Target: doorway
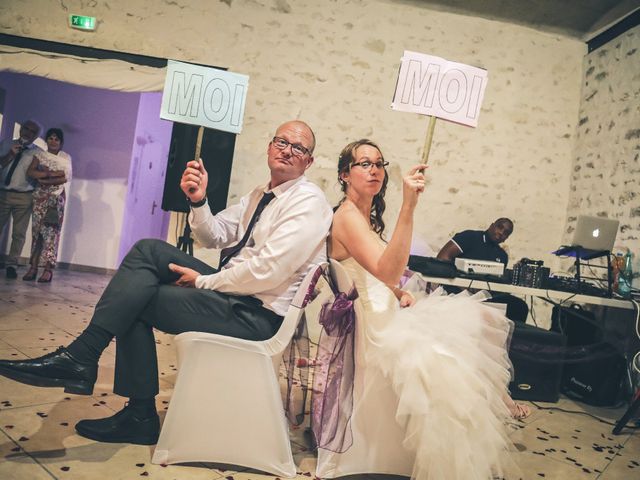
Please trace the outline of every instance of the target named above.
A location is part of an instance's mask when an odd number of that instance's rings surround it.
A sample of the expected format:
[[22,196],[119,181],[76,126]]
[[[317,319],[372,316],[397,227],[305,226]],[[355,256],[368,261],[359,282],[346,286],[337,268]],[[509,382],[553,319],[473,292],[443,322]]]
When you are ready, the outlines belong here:
[[[72,84],[24,74],[1,71],[0,76],[0,88],[5,92],[2,110],[3,120],[0,135],[3,139],[12,135],[15,123],[30,117],[38,120],[45,129],[54,126],[62,128],[65,134],[64,150],[72,156],[73,178],[67,189],[67,208],[60,242],[59,262],[109,269],[116,268],[124,254],[137,239],[150,237],[166,239],[170,214],[160,209],[171,131],[173,123],[159,118],[162,93],[121,92]],[[30,233],[21,256],[28,257],[30,249]]]

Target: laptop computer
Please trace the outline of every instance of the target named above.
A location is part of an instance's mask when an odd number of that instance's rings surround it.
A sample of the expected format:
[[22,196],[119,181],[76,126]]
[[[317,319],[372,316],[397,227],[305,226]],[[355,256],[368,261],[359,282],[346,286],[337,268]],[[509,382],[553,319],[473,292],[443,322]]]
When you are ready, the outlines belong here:
[[591,255],[606,251],[611,251],[613,247],[617,233],[619,224],[618,220],[592,216],[579,215],[573,237],[572,244],[567,247],[562,247],[554,253],[557,255],[564,255],[575,256],[576,247],[580,247],[580,256],[585,259],[596,258]]
[[581,247],[590,250],[611,251],[613,247],[617,233],[619,224],[618,220],[599,217],[578,215],[576,228],[573,238],[572,245]]

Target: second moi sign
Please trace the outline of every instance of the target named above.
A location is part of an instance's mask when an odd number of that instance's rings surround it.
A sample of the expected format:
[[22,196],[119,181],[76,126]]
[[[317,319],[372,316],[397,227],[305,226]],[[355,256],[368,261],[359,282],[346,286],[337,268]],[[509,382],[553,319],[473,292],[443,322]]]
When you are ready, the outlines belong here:
[[470,126],[476,127],[487,81],[487,70],[459,63],[448,61],[442,58],[405,50],[402,61],[392,104],[392,109],[429,115]]

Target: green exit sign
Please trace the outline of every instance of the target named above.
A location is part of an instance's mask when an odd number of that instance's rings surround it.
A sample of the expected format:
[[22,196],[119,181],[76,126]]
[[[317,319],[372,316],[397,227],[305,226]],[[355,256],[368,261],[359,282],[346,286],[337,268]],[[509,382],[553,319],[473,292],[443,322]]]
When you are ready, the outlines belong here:
[[69,17],[69,23],[71,27],[84,30],[91,30],[91,31],[95,30],[96,22],[96,18],[94,17],[78,15],[71,14]]

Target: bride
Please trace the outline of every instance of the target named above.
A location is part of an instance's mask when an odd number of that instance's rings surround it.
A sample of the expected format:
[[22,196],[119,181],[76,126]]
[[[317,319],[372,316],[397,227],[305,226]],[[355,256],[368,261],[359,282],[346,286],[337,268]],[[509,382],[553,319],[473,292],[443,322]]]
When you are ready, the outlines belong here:
[[335,213],[330,240],[330,256],[341,263],[353,279],[365,312],[365,331],[369,341],[365,353],[366,364],[390,379],[399,401],[396,417],[406,428],[404,445],[416,454],[412,477],[419,479],[489,479],[501,474],[509,444],[505,422],[510,417],[523,418],[529,414],[528,408],[512,401],[507,390],[511,366],[507,354],[507,346],[512,324],[498,309],[482,302],[487,293],[447,295],[441,288],[430,294],[413,294],[397,287],[408,261],[416,204],[425,187],[424,173],[425,165],[415,165],[403,179],[403,200],[396,225],[388,242],[383,239],[385,225],[382,218],[385,207],[384,197],[388,180],[385,161],[379,147],[370,140],[364,139],[346,145],[339,158],[339,181],[345,194]]

